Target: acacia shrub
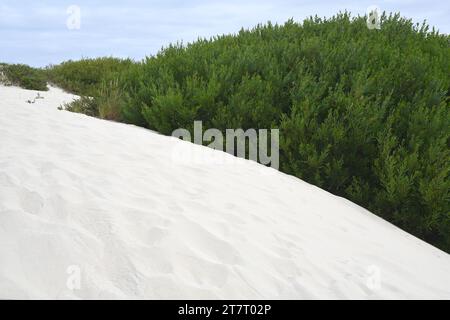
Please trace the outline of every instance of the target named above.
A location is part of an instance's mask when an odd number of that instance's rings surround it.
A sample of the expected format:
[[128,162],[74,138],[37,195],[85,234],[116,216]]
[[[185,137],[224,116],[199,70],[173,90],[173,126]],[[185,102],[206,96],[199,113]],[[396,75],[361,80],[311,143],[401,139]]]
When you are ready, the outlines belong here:
[[381,30],[368,30],[364,17],[352,17],[346,12],[328,19],[312,17],[300,23],[289,21],[283,25],[266,24],[231,35],[219,36],[184,45],[179,43],[171,45],[120,74],[118,86],[123,92],[120,108],[123,121],[140,125],[168,134],[180,127],[192,130],[193,120],[202,120],[205,128],[217,128],[223,131],[227,128],[280,128],[280,169],[357,203],[400,227],[450,253],[450,180],[449,115],[450,59],[449,36],[441,34],[425,25],[416,24],[398,14],[382,15]]

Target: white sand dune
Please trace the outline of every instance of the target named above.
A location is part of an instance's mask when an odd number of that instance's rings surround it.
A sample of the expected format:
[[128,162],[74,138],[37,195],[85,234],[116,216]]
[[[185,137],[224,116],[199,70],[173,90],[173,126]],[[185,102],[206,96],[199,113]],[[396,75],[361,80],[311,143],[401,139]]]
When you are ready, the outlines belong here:
[[[73,298],[96,299],[116,298],[185,299],[205,298],[244,299],[304,299],[325,298],[362,299],[427,298],[450,299],[450,256],[344,199],[335,196],[295,178],[240,158],[234,165],[211,166],[173,161],[173,146],[186,143],[133,126],[105,121],[56,109],[63,102],[74,98],[54,87],[34,104],[25,103],[37,93],[13,87],[0,87],[0,298]],[[192,143],[191,148],[206,154],[218,152]]]

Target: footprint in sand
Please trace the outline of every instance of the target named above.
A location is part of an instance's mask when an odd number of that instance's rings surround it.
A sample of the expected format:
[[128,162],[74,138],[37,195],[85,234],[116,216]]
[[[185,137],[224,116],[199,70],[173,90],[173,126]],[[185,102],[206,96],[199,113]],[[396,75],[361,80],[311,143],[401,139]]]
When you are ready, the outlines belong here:
[[35,215],[39,214],[42,208],[44,203],[43,199],[38,193],[31,191],[25,189],[20,192],[20,202],[21,206],[25,212]]

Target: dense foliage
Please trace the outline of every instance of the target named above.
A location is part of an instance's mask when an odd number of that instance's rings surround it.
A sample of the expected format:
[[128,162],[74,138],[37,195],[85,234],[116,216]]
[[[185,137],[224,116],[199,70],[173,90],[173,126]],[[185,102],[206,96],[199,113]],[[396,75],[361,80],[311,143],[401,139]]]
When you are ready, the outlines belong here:
[[120,121],[121,117],[120,107],[122,91],[118,91],[118,85],[117,81],[118,75],[122,73],[132,65],[133,61],[129,59],[121,59],[109,57],[104,58],[88,59],[84,59],[77,61],[67,61],[57,65],[48,67],[47,72],[50,82],[70,92],[81,95],[82,98],[66,105],[63,108],[70,111],[108,119]]
[[47,85],[47,80],[46,75],[44,70],[31,67],[26,65],[20,64],[6,64],[2,63],[0,66],[0,70],[3,74],[9,84],[19,86],[25,89],[33,90],[46,91],[48,90]]
[[[450,253],[450,150],[449,146],[450,128],[449,88],[450,60],[449,37],[395,15],[383,16],[380,30],[368,30],[364,17],[352,18],[347,14],[340,14],[330,19],[311,18],[300,24],[290,21],[282,26],[269,24],[249,30],[242,30],[236,35],[221,36],[185,45],[171,45],[141,63],[130,64],[120,72],[106,75],[96,90],[97,115],[146,127],[168,134],[179,127],[191,129],[195,120],[202,120],[205,128],[280,128],[280,169],[357,203],[415,235],[445,250]],[[67,79],[71,80],[76,69],[67,72]],[[99,83],[98,79],[85,84]]]
[[104,78],[120,73],[130,65],[132,61],[128,59],[124,60],[110,57],[103,57],[105,58],[89,59],[84,59],[77,61],[70,60],[57,65],[48,67],[47,70],[49,81],[55,84],[69,92],[81,95],[92,96],[97,95],[98,90]]

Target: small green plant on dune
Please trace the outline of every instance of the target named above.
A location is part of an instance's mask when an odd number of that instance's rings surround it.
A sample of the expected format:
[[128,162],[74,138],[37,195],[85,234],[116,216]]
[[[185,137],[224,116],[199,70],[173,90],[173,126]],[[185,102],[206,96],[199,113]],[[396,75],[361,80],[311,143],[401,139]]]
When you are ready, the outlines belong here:
[[57,109],[61,110],[65,110],[78,113],[82,113],[90,116],[97,117],[99,116],[98,110],[98,106],[97,102],[94,98],[90,97],[82,96],[80,98],[73,101],[69,103],[64,104]]
[[124,92],[120,89],[119,84],[119,80],[116,78],[109,80],[105,80],[100,86],[97,100],[98,102],[98,107],[99,117],[103,119],[118,121],[122,120],[121,110],[121,106],[123,99]]

